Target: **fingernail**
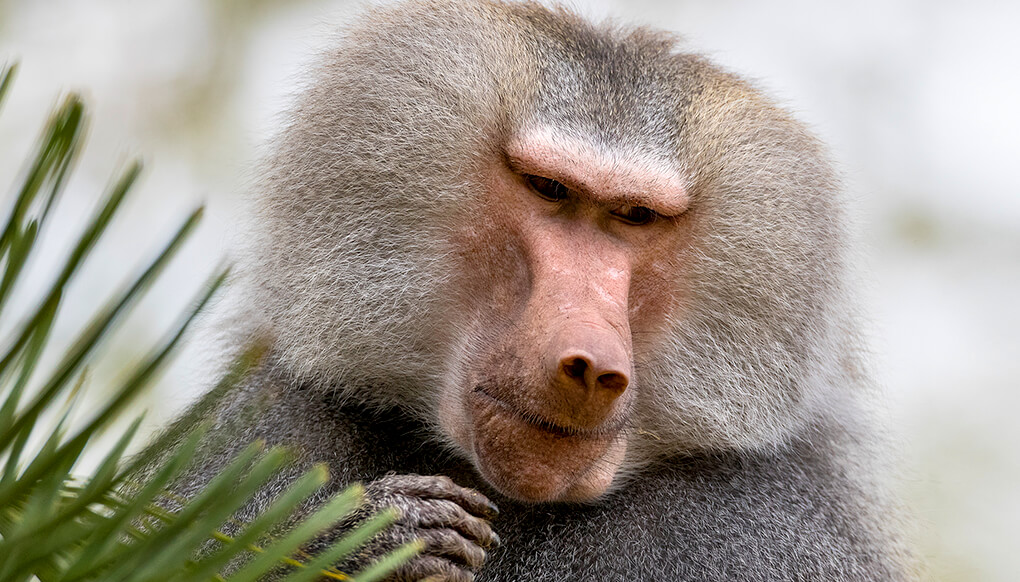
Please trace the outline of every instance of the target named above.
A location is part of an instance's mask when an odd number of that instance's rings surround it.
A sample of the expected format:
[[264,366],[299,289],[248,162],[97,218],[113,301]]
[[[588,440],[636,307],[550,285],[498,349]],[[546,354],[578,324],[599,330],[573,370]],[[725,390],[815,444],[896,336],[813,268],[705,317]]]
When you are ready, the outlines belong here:
[[491,547],[495,548],[500,547],[501,543],[501,539],[497,533],[496,532],[492,532],[492,536]]

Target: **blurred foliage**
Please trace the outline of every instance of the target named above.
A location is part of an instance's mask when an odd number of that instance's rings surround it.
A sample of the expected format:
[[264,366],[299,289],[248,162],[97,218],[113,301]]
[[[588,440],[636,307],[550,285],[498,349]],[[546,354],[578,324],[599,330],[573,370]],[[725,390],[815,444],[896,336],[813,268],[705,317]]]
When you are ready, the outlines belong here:
[[[348,534],[328,550],[313,558],[299,554],[299,547],[357,508],[364,492],[358,485],[347,489],[287,533],[271,537],[288,520],[294,508],[321,487],[329,477],[321,465],[303,476],[254,522],[242,525],[235,539],[217,530],[288,461],[286,452],[278,447],[265,452],[254,442],[203,490],[189,499],[168,503],[166,489],[188,464],[208,427],[200,424],[179,435],[169,431],[141,455],[130,459],[124,455],[141,423],[137,418],[116,440],[94,470],[83,476],[74,473],[81,460],[169,359],[193,320],[224,280],[226,271],[214,275],[176,326],[102,403],[86,423],[73,422],[72,413],[78,407],[88,366],[105,338],[158,277],[199,221],[203,210],[194,210],[152,262],[97,311],[55,366],[39,366],[65,291],[122,204],[142,168],[132,162],[112,185],[33,311],[23,314],[9,337],[0,338],[0,570],[0,582],[157,581],[222,581],[220,574],[230,564],[242,563],[229,581],[254,581],[285,563],[291,569],[286,581],[351,578],[329,569],[394,520],[394,511],[384,512]],[[86,114],[81,98],[71,94],[56,108],[9,206],[0,239],[0,316],[29,259],[82,145]],[[404,546],[354,577],[358,581],[378,580],[421,548],[417,542]],[[257,346],[244,355],[203,404],[227,391],[261,354]],[[0,105],[11,86],[13,67],[0,67]],[[176,513],[163,509],[170,504],[182,507]]]

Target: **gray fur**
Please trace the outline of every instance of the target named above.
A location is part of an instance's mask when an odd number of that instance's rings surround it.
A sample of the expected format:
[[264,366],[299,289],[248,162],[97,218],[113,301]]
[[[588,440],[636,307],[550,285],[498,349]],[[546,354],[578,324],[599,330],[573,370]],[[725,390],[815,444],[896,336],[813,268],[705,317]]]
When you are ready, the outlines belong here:
[[[679,40],[665,33],[585,22],[571,13],[526,4],[426,1],[373,10],[345,31],[336,48],[322,55],[270,155],[254,199],[254,231],[241,265],[238,341],[264,333],[275,341],[270,361],[218,414],[237,446],[255,437],[299,448],[301,467],[328,461],[334,482],[323,496],[355,480],[376,484],[389,473],[447,476],[494,499],[503,513],[491,523],[504,542],[478,571],[478,580],[899,580],[913,577],[893,507],[885,498],[866,412],[872,395],[845,280],[845,229],[840,187],[822,146],[803,127],[745,82],[681,48]],[[482,481],[435,423],[436,395],[457,380],[448,373],[462,353],[464,322],[450,270],[457,258],[448,241],[451,221],[466,220],[480,165],[517,128],[538,121],[600,146],[634,151],[677,167],[688,180],[692,242],[665,270],[676,273],[678,304],[659,338],[634,337],[636,402],[627,461],[609,496],[592,505],[526,505],[503,498]],[[227,456],[219,452],[182,489],[197,487]],[[251,423],[230,423],[252,401],[269,403]],[[247,511],[249,518],[292,477],[284,475]]]

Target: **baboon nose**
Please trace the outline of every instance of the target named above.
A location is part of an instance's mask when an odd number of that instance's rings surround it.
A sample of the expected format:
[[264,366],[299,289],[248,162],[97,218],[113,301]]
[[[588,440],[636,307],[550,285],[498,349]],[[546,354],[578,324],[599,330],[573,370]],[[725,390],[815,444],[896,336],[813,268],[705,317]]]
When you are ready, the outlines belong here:
[[548,397],[547,417],[560,425],[584,429],[594,429],[601,426],[617,412],[623,411],[631,399],[627,390],[631,380],[632,363],[630,350],[614,331],[587,326],[572,326],[562,330],[548,352],[547,368],[550,379]]
[[605,391],[615,397],[622,393],[629,383],[628,374],[609,365],[600,366],[595,357],[582,352],[577,352],[562,357],[560,361],[560,374],[570,381],[583,386],[592,392],[599,391]]

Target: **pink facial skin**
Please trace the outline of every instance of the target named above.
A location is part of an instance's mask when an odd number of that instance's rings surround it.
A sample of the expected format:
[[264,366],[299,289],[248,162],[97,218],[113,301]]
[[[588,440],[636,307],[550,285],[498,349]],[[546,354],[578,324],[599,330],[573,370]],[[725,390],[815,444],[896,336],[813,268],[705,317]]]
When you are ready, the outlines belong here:
[[[634,337],[653,338],[666,313],[673,308],[676,272],[671,259],[686,237],[684,214],[690,202],[679,170],[631,152],[602,152],[587,144],[540,129],[523,132],[506,146],[503,159],[493,161],[476,203],[468,209],[453,242],[463,263],[462,312],[471,314],[469,336],[474,339],[457,361],[463,385],[445,392],[440,403],[440,425],[472,458],[482,474],[504,494],[526,501],[587,501],[607,492],[627,454],[628,420],[634,398]],[[542,195],[529,175],[562,183],[556,198]],[[634,222],[632,216],[653,217]]]

